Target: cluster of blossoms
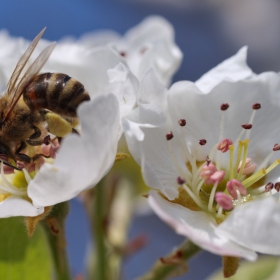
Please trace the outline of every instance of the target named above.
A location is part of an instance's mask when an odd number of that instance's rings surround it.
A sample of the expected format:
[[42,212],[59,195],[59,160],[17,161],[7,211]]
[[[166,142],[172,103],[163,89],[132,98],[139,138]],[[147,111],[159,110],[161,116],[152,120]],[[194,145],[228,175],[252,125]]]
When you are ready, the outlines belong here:
[[[54,139],[28,153],[42,155],[31,165],[18,164],[24,170],[12,172],[1,164],[1,192],[0,217],[20,215],[35,216],[43,213],[45,207],[73,198],[82,191],[92,187],[107,173],[114,163],[119,139],[124,131],[129,151],[141,167],[145,183],[152,188],[147,200],[155,213],[174,228],[176,232],[187,237],[204,249],[221,255],[242,257],[255,261],[257,252],[280,255],[278,229],[280,225],[278,195],[280,184],[277,154],[280,147],[278,124],[280,120],[279,101],[280,75],[271,72],[255,75],[246,64],[246,48],[242,48],[239,52],[204,75],[196,82],[184,81],[178,82],[167,88],[182,59],[182,54],[175,44],[173,30],[163,18],[151,17],[121,37],[111,33],[94,35],[90,34],[77,41],[70,40],[59,43],[43,70],[64,72],[80,80],[91,95],[91,101],[79,106],[80,135],[72,134],[64,138],[61,145]],[[10,43],[20,48],[26,44],[10,38]],[[5,84],[6,73],[0,73]],[[48,43],[43,41],[38,51]]]
[[[1,163],[1,175],[0,190],[1,194],[0,217],[19,216],[36,216],[43,213],[46,206],[51,206],[70,199],[76,196],[81,192],[96,185],[112,166],[116,157],[118,141],[122,134],[121,117],[126,115],[131,109],[137,106],[137,93],[139,85],[139,81],[148,69],[154,68],[164,84],[168,85],[172,76],[179,66],[182,58],[182,54],[174,42],[174,33],[170,24],[160,17],[150,17],[126,33],[123,37],[107,32],[96,34],[89,34],[77,41],[69,39],[59,42],[49,59],[43,68],[41,72],[57,72],[66,73],[83,83],[92,100],[80,106],[77,113],[80,124],[78,128],[80,136],[73,134],[64,138],[61,146],[55,137],[49,135],[47,128],[42,128],[42,140],[46,143],[35,147],[29,146],[22,152],[34,160],[29,164],[21,162],[11,163],[23,171],[15,170]],[[1,63],[0,88],[4,90],[15,65],[30,43],[26,40],[9,37],[6,32],[0,32],[0,40],[6,43],[0,51]],[[41,40],[34,52],[35,58],[50,42]],[[7,162],[6,158],[2,159]]]

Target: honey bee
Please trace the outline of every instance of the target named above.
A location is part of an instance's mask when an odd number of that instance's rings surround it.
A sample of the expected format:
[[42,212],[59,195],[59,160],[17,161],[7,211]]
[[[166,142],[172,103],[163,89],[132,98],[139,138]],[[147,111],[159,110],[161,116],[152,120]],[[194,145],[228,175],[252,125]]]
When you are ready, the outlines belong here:
[[55,46],[55,42],[51,44],[43,50],[30,66],[26,66],[31,56],[46,28],[44,28],[34,39],[19,60],[12,74],[7,86],[6,92],[0,98],[0,160],[6,165],[18,169],[11,161],[15,163],[18,161],[26,163],[30,163],[32,159],[30,156],[23,152],[27,145],[36,146],[42,145],[49,136],[43,137],[47,127],[49,132],[59,137],[62,137],[74,130],[73,126],[77,121],[76,111],[81,102],[90,100],[89,94],[81,83],[65,74],[59,73],[48,73],[38,74],[41,69],[48,59]]

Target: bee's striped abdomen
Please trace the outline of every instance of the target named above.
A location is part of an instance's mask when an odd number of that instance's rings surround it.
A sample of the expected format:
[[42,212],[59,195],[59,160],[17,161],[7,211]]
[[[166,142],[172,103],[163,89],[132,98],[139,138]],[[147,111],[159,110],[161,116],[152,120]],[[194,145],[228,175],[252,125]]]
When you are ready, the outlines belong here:
[[77,108],[80,103],[84,101],[90,100],[88,93],[84,88],[84,87],[81,83],[65,74],[59,73],[45,73],[37,76],[28,85],[23,95],[25,101],[31,110],[37,110],[43,108],[49,109],[50,110],[61,115],[75,117]]

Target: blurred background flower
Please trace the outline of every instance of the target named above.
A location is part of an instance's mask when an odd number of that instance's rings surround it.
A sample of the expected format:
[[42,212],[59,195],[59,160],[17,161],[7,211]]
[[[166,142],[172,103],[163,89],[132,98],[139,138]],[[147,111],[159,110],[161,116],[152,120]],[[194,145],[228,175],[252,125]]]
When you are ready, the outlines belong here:
[[[269,70],[279,71],[280,67],[280,38],[278,30],[279,22],[280,3],[274,0],[231,0],[227,1],[215,0],[107,0],[100,1],[84,0],[61,0],[57,1],[27,0],[15,0],[11,1],[3,0],[0,5],[0,29],[4,29],[12,36],[23,37],[31,41],[43,27],[48,26],[44,38],[51,41],[58,40],[83,39],[84,34],[94,31],[110,30],[110,37],[118,38],[119,34],[123,35],[128,29],[138,24],[146,17],[153,14],[161,15],[171,23],[175,31],[175,41],[184,55],[181,67],[172,81],[187,80],[195,81],[203,74],[225,59],[233,55],[244,45],[248,45],[248,63],[256,73]],[[159,256],[163,256],[182,241],[182,237],[175,235],[172,230],[153,215],[136,217],[133,221],[129,234],[130,239],[144,233],[149,237],[149,245],[127,260],[124,265],[124,279],[133,279],[145,272]],[[84,272],[85,266],[85,254],[89,240],[89,230],[84,209],[78,200],[72,200],[70,213],[67,223],[67,237],[69,246],[68,251],[73,275],[78,275]],[[203,253],[189,262],[190,273],[178,279],[203,279],[221,265],[221,261],[219,257],[207,253]],[[18,60],[13,57],[13,49],[21,48],[25,46],[21,40],[18,46],[13,47],[6,44],[7,33],[0,33],[0,65],[5,65],[7,58]],[[0,72],[0,79],[4,79],[10,69],[5,72]]]

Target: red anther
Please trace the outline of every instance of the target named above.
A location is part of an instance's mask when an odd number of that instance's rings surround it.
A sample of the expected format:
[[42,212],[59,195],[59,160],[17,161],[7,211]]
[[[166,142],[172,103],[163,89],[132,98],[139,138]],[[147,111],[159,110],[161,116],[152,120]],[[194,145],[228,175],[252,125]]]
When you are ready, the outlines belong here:
[[207,143],[206,139],[201,139],[200,141],[199,139],[199,144],[202,146],[206,144]]
[[215,199],[218,205],[222,207],[225,210],[231,210],[233,207],[232,198],[228,195],[222,192],[217,192],[215,195]]
[[185,180],[183,178],[179,177],[177,178],[177,182],[179,185],[183,185],[185,182]]
[[279,144],[275,144],[273,148],[273,151],[277,151],[280,150],[280,145]]
[[265,187],[265,191],[267,192],[271,191],[274,187],[274,184],[272,182],[268,182],[270,183],[267,183]]
[[277,192],[279,192],[280,190],[280,182],[276,182],[278,183],[275,183],[274,187]]
[[222,105],[221,103],[220,109],[223,111],[227,110],[229,108],[229,104],[227,103],[223,103]]
[[122,51],[118,53],[123,57],[126,57],[126,52]]
[[186,124],[186,120],[184,119],[179,119],[178,122],[180,126],[185,126]]
[[228,138],[224,139],[218,144],[217,149],[223,153],[227,152],[229,150],[229,146],[233,144],[233,141],[230,139],[226,139]]
[[252,128],[252,124],[245,124],[241,125],[243,127],[241,128],[247,129],[251,129]]
[[252,105],[252,109],[257,110],[261,108],[261,104],[260,103],[256,103]]
[[241,195],[246,195],[247,193],[247,189],[243,186],[241,182],[235,179],[228,181],[226,185],[227,189],[232,197],[235,199],[239,198],[238,197],[237,190],[239,191]]
[[168,141],[172,139],[173,137],[173,133],[171,132],[167,134],[166,135],[166,140],[168,140]]

